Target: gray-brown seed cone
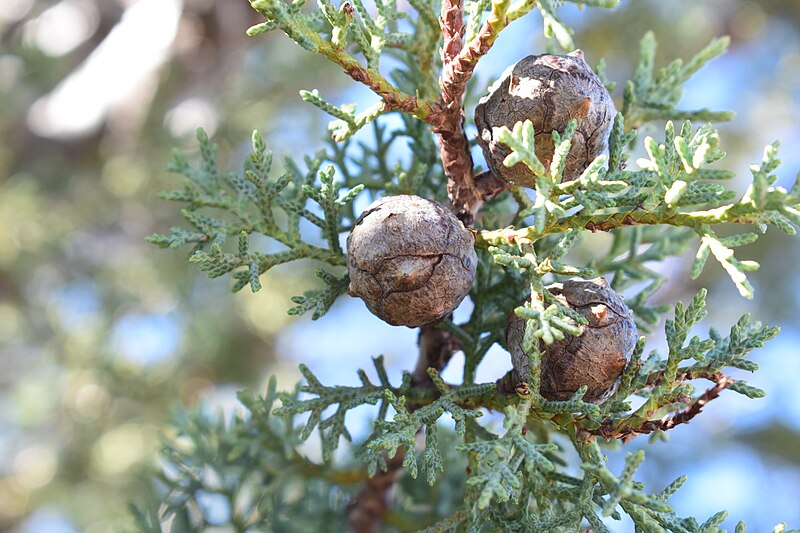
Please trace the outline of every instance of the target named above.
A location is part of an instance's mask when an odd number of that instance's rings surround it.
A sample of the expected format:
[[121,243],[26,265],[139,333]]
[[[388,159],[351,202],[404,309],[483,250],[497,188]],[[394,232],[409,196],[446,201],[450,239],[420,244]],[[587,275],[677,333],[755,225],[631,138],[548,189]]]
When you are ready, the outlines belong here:
[[474,236],[451,212],[439,204],[416,196],[402,195],[383,198],[372,203],[360,216],[347,241],[350,282],[349,293],[362,299],[372,313],[390,324],[417,327],[433,323],[442,319],[452,312],[470,291],[476,273],[477,257],[474,248]]
[[[632,315],[618,294],[610,288],[605,279],[597,278],[593,280],[577,279],[551,285],[547,288],[554,296],[587,319],[588,324],[580,326],[581,334],[577,336],[570,335],[549,345],[539,343],[542,354],[541,381],[541,395],[550,400],[567,400],[583,385],[589,387],[584,400],[600,403],[606,400],[616,389],[619,379],[636,344],[638,335]],[[513,378],[515,383],[527,382],[530,371],[528,354],[523,351],[523,337],[527,321],[511,313],[506,332],[507,345],[514,365]]]
[[496,129],[505,126],[511,130],[518,121],[531,120],[534,125],[536,154],[545,166],[549,167],[554,153],[553,130],[563,133],[570,119],[576,119],[577,127],[566,162],[562,180],[567,181],[577,178],[597,156],[607,152],[609,136],[616,110],[610,95],[599,78],[584,60],[582,51],[578,50],[566,55],[532,55],[522,59],[507,69],[500,78],[489,90],[489,94],[481,99],[475,111],[475,122],[478,129],[478,142],[482,148],[487,164],[499,176],[509,182],[525,186],[534,186],[535,175],[521,162],[510,168],[504,166],[503,161],[511,150],[497,141]]

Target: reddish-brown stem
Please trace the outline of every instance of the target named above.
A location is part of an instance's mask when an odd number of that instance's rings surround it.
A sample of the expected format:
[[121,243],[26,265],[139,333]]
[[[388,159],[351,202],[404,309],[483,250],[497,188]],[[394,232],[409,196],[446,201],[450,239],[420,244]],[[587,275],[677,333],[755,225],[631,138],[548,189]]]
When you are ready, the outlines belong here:
[[[667,431],[681,424],[687,423],[701,412],[702,408],[709,402],[718,397],[722,391],[735,383],[734,379],[729,377],[722,372],[693,374],[688,372],[678,377],[681,381],[699,378],[704,378],[715,382],[715,385],[709,388],[688,406],[674,414],[666,416],[659,420],[649,420],[637,427],[625,426],[615,429],[604,424],[598,431],[605,439],[620,439],[624,442],[628,442],[639,434],[648,434],[658,431]],[[660,376],[655,376],[654,382],[660,380]]]
[[485,24],[479,35],[463,48],[464,33],[462,0],[443,0],[440,21],[443,37],[441,52],[443,69],[440,81],[441,93],[440,107],[430,116],[429,122],[439,137],[440,153],[444,170],[448,180],[448,192],[455,214],[466,223],[471,223],[484,201],[505,189],[505,183],[488,173],[476,177],[473,172],[473,163],[464,127],[464,112],[462,102],[467,83],[471,77],[478,59],[488,51],[493,41],[488,38],[492,30]]
[[448,193],[456,215],[466,222],[471,221],[482,203],[482,198],[475,184],[472,160],[469,149],[469,143],[464,130],[464,114],[462,103],[465,83],[461,83],[463,76],[456,71],[457,65],[456,59],[461,51],[464,32],[462,4],[462,0],[442,0],[440,23],[443,36],[443,44],[441,50],[443,69],[440,80],[441,94],[441,105],[437,118],[439,123],[434,125],[434,132],[439,135],[439,148],[445,174],[448,178]]

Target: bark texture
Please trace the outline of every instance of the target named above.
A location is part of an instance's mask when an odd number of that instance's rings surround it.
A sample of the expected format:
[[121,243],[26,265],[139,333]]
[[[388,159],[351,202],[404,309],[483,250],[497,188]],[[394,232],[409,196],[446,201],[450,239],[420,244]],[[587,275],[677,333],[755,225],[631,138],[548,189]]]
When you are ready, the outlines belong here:
[[577,119],[577,129],[567,158],[563,178],[564,182],[577,178],[596,156],[607,152],[609,135],[616,111],[614,104],[603,83],[584,60],[582,51],[577,50],[567,55],[534,55],[526,57],[507,69],[501,77],[489,90],[489,94],[481,99],[475,113],[475,121],[479,131],[478,142],[482,147],[487,163],[497,175],[509,182],[525,186],[534,186],[536,176],[521,162],[507,169],[502,163],[511,150],[497,141],[497,129],[506,125],[510,130],[518,121],[531,120],[534,126],[536,154],[546,167],[550,165],[554,152],[553,131],[563,132],[571,119]]
[[[636,344],[638,335],[632,315],[618,294],[612,290],[603,278],[592,280],[577,279],[551,285],[547,288],[554,296],[587,319],[588,324],[580,326],[581,332],[578,336],[566,335],[564,339],[548,345],[541,343],[541,395],[550,400],[568,400],[583,384],[589,388],[584,400],[601,403],[615,391],[618,381]],[[526,320],[512,313],[506,332],[508,349],[511,353],[514,369],[512,374],[515,384],[527,382],[530,372],[529,355],[522,349]]]
[[401,195],[379,199],[369,206],[359,218],[348,239],[348,264],[350,279],[349,294],[362,298],[371,312],[390,324],[417,327],[437,322],[452,312],[470,291],[476,273],[477,257],[474,248],[474,236],[451,212],[439,204],[416,196]]

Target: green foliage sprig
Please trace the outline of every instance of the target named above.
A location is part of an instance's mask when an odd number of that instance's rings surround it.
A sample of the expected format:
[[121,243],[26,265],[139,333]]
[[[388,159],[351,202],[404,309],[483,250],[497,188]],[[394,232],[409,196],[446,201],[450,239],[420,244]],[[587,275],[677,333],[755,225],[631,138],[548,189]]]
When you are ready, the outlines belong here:
[[[724,158],[725,153],[717,148],[718,136],[709,123],[695,130],[690,121],[685,121],[678,136],[671,121],[667,123],[664,143],[660,144],[649,136],[644,143],[649,157],[637,160],[639,171],[603,167],[604,155],[592,163],[577,181],[560,183],[559,161],[569,148],[569,141],[554,133],[559,143],[549,171],[545,172],[540,162],[531,158],[533,151],[533,136],[531,123],[516,125],[513,133],[506,129],[501,135],[512,151],[504,163],[509,166],[521,162],[537,174],[537,199],[531,210],[520,213],[534,215],[534,224],[520,229],[484,230],[479,235],[479,246],[500,246],[523,242],[535,242],[543,237],[573,229],[587,229],[591,231],[608,231],[625,226],[664,225],[690,229],[701,237],[701,245],[691,272],[694,278],[700,274],[709,255],[713,255],[729,275],[743,297],[752,298],[752,288],[746,278],[746,272],[758,269],[757,262],[736,260],[731,248],[752,243],[770,224],[789,234],[795,234],[800,204],[797,182],[790,191],[773,185],[777,179],[773,172],[777,166],[777,143],[766,147],[761,165],[752,165],[753,183],[739,201],[730,201],[738,195],[717,182],[734,177],[731,172],[705,167]],[[730,224],[754,224],[755,230],[721,240],[713,232],[713,225]],[[621,133],[624,119],[618,113],[611,137],[611,152],[619,150],[619,140],[630,137]]]
[[634,75],[634,79],[626,82],[621,112],[628,118],[630,125],[635,127],[645,122],[656,120],[693,120],[717,122],[732,120],[735,114],[725,111],[712,111],[707,109],[684,111],[675,109],[683,94],[682,85],[695,73],[709,61],[725,52],[730,41],[727,37],[716,39],[685,63],[679,58],[674,60],[654,74],[654,67],[657,44],[654,32],[647,32],[640,42],[640,60]]
[[[198,131],[202,164],[195,169],[178,153],[170,169],[187,177],[184,189],[161,194],[164,199],[186,203],[182,214],[195,231],[191,232],[174,227],[169,235],[151,235],[147,240],[159,246],[174,248],[187,244],[195,244],[190,260],[213,278],[230,273],[235,280],[234,292],[249,284],[253,293],[261,289],[260,275],[275,266],[302,258],[316,259],[336,267],[347,263],[339,241],[339,229],[348,214],[346,208],[365,186],[359,185],[344,190],[333,180],[334,168],[330,165],[323,169],[321,155],[306,160],[308,171],[302,172],[292,160],[285,160],[286,171],[277,178],[271,178],[272,156],[258,132],[253,134],[253,151],[248,157],[243,175],[231,173],[220,175],[216,163],[216,146],[211,144],[203,131]],[[268,237],[280,251],[264,253],[251,250],[250,235],[255,233]],[[301,233],[301,220],[317,226],[327,245],[307,241]],[[237,248],[231,252],[223,252],[227,238],[237,236]],[[316,204],[319,215],[306,206],[310,201]],[[330,282],[328,286],[343,290],[340,283]]]
[[[168,169],[186,177],[184,189],[162,193],[161,198],[186,204],[181,213],[193,229],[173,227],[169,234],[153,234],[147,240],[163,248],[176,248],[193,244],[190,261],[212,278],[229,275],[234,279],[233,290],[238,291],[248,285],[254,293],[262,288],[260,276],[275,266],[302,259],[313,259],[327,264],[331,269],[317,269],[317,276],[325,285],[320,289],[313,289],[291,299],[297,305],[288,311],[292,316],[311,311],[314,319],[322,317],[338,297],[346,291],[349,281],[346,272],[340,273],[347,261],[339,237],[350,229],[357,218],[352,201],[363,191],[395,190],[399,193],[422,189],[434,198],[443,195],[443,183],[432,162],[435,157],[435,147],[432,140],[415,138],[413,144],[419,157],[405,165],[399,162],[391,168],[386,163],[387,154],[403,135],[419,137],[419,122],[408,122],[406,130],[401,129],[388,136],[384,126],[374,124],[374,146],[360,145],[362,157],[355,159],[349,140],[305,159],[306,171],[290,158],[283,159],[283,172],[273,177],[273,157],[259,133],[253,132],[252,143],[253,151],[248,155],[242,173],[219,173],[217,162],[217,148],[202,130],[197,132],[201,161],[195,168],[182,154],[176,152]],[[274,252],[253,251],[252,240]],[[226,244],[235,238],[236,247],[225,252]]]
[[[157,477],[162,489],[160,500],[132,508],[136,529],[143,532],[160,533],[166,530],[161,521],[170,521],[172,531],[200,531],[217,526],[221,512],[225,521],[239,531],[265,527],[273,530],[295,527],[313,529],[327,523],[344,527],[343,510],[346,503],[344,494],[327,501],[320,500],[320,496],[327,493],[335,486],[355,483],[364,477],[362,469],[334,470],[308,460],[293,449],[300,443],[300,436],[290,419],[273,417],[272,412],[278,397],[276,381],[272,378],[263,397],[249,392],[241,393],[239,399],[248,415],[234,415],[229,420],[201,411],[175,414],[173,439],[162,448],[163,472]],[[306,516],[299,510],[312,501],[321,502],[313,508],[316,512]],[[301,504],[294,495],[297,490],[303,495]]]

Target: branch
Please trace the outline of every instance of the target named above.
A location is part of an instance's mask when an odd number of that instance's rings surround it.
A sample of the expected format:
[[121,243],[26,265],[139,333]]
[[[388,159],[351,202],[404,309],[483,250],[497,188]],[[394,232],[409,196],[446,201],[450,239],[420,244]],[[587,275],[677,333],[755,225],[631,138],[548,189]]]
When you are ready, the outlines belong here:
[[[499,32],[513,19],[506,15],[511,0],[498,0],[493,3],[491,14],[477,35],[463,48],[464,33],[462,0],[443,0],[440,21],[443,37],[441,52],[443,67],[440,83],[441,91],[441,107],[426,120],[440,137],[440,152],[445,173],[448,178],[448,193],[456,213],[465,222],[470,223],[485,200],[505,189],[505,184],[491,173],[483,174],[477,178],[473,175],[473,163],[470,153],[468,140],[464,131],[464,113],[462,102],[467,83],[471,77],[479,59],[489,51]],[[527,13],[536,2],[525,2]]]
[[[354,80],[367,86],[383,99],[386,111],[393,110],[400,110],[427,122],[432,111],[431,103],[401,91],[380,74],[377,64],[372,64],[367,56],[369,64],[365,67],[341,46],[329,41],[312,29],[306,19],[293,12],[291,6],[280,0],[250,0],[252,7],[266,18],[269,29],[278,28],[300,45],[310,51],[321,55],[340,66]],[[255,27],[247,32],[253,35],[264,32]],[[371,52],[362,50],[365,56]],[[352,7],[348,6],[350,10],[352,16]]]
[[437,123],[432,125],[440,140],[439,146],[444,171],[448,179],[448,193],[457,216],[463,220],[470,221],[481,207],[483,200],[475,183],[472,160],[469,148],[469,142],[464,131],[464,114],[462,103],[466,82],[471,76],[474,67],[464,72],[460,71],[456,61],[462,50],[462,42],[464,30],[463,21],[462,0],[443,0],[440,21],[443,37],[441,52],[443,67],[442,76],[440,80],[441,94],[441,110],[436,118]]
[[[478,33],[463,49],[459,46],[458,54],[451,60],[450,65],[444,64],[442,81],[443,91],[446,87],[454,93],[463,95],[467,83],[471,77],[475,67],[480,58],[490,50],[500,33],[508,24],[532,10],[536,4],[536,0],[529,0],[509,9],[511,0],[493,0],[491,13]],[[445,14],[445,2],[442,8],[442,13]]]
[[[638,427],[625,426],[620,428],[613,429],[616,422],[612,420],[606,420],[596,432],[607,439],[621,439],[625,444],[639,434],[648,434],[658,431],[667,431],[681,424],[687,423],[701,412],[702,408],[709,402],[718,397],[723,390],[732,386],[737,381],[721,372],[716,372],[711,374],[686,372],[677,378],[681,381],[705,377],[716,384],[708,389],[696,399],[686,408],[671,415],[666,416],[659,420],[648,420]],[[654,382],[660,381],[661,377],[655,377]]]
[[[510,22],[520,17],[534,8],[536,0],[527,1],[509,10],[511,0],[494,0],[491,12],[476,36],[463,47],[461,41],[463,34],[462,8],[460,0],[444,0],[442,7],[442,29],[444,36],[444,43],[442,48],[443,70],[441,82],[443,102],[447,105],[455,101],[459,106],[467,85],[480,58],[489,51],[500,33]],[[457,45],[453,42],[457,38]]]
[[522,241],[535,241],[548,235],[563,233],[570,228],[583,228],[593,232],[607,232],[620,227],[642,225],[669,225],[679,227],[697,228],[704,224],[752,224],[756,225],[765,223],[764,213],[732,209],[733,206],[725,206],[725,209],[716,209],[691,213],[677,213],[667,214],[646,210],[639,207],[628,207],[623,211],[612,213],[597,213],[586,215],[579,214],[553,220],[547,223],[542,231],[538,231],[533,227],[524,227],[517,229],[510,227],[497,230],[484,230],[476,233],[476,248],[511,244]]

